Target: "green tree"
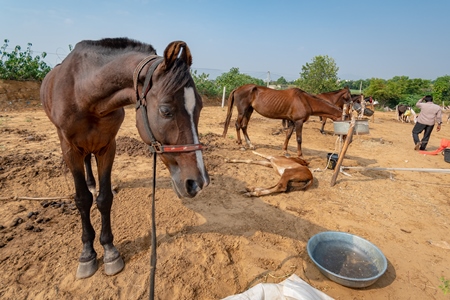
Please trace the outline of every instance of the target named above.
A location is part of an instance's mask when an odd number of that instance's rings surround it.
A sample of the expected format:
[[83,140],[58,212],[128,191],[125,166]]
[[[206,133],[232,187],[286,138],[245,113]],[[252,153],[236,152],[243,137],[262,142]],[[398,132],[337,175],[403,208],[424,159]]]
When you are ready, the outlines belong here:
[[330,91],[339,89],[338,77],[337,74],[339,69],[336,65],[334,59],[326,55],[324,56],[318,56],[314,57],[311,63],[306,63],[306,65],[302,67],[302,71],[300,74],[300,78],[296,81],[296,85],[297,85],[302,89],[308,92],[313,94],[317,94]]
[[280,77],[276,80],[276,84],[281,85],[287,85],[288,83],[286,79],[282,76]]
[[363,90],[368,88],[370,84],[370,80],[368,79],[362,80],[364,79],[359,79],[361,80],[340,80],[339,83],[339,88],[344,88],[347,86],[348,86],[350,90]]
[[212,98],[214,97],[218,97],[220,93],[219,88],[212,80],[209,80],[209,74],[207,74],[203,73],[199,75],[197,74],[197,70],[194,70],[191,74],[192,76],[198,92],[202,95]]
[[28,43],[25,51],[21,51],[21,47],[17,46],[9,54],[6,50],[8,46],[9,40],[5,38],[4,45],[0,49],[1,58],[0,61],[0,79],[19,80],[42,80],[51,69],[42,59],[46,57],[46,53],[44,51],[41,56],[38,55],[34,57],[31,48],[33,44]]
[[238,68],[232,67],[230,71],[221,75],[216,78],[215,82],[217,86],[221,89],[226,86],[226,93],[228,96],[230,92],[236,88],[246,84],[264,85],[264,81],[262,79],[258,79],[245,74],[240,73]]
[[450,76],[448,75],[444,75],[446,76],[438,77],[435,81],[433,87],[433,97],[436,103],[440,103],[444,101],[446,106],[450,104]]
[[392,99],[392,96],[387,88],[387,81],[383,79],[376,78],[372,78],[370,81],[370,85],[367,89],[363,91],[364,95],[371,96],[379,102],[382,107],[391,105],[390,104],[390,100]]

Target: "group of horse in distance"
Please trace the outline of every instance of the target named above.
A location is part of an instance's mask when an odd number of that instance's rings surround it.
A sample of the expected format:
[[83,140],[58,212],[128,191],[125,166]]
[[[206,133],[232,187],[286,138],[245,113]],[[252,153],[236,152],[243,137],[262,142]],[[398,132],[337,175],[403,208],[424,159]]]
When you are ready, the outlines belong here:
[[342,89],[315,95],[306,92],[298,88],[292,88],[284,90],[277,90],[266,87],[253,84],[246,84],[232,91],[229,96],[227,106],[227,112],[222,137],[226,136],[231,119],[234,105],[236,106],[238,114],[235,124],[237,141],[238,145],[242,145],[241,131],[249,149],[255,149],[248,135],[248,126],[253,110],[265,117],[273,119],[281,119],[286,128],[286,137],[282,149],[285,156],[290,156],[287,149],[290,138],[295,130],[296,134],[297,148],[297,157],[303,157],[302,146],[302,132],[304,123],[312,116],[319,116],[322,121],[320,132],[324,134],[324,127],[328,117],[334,121],[341,120],[348,120],[351,116],[351,112],[354,102],[358,102],[365,96],[359,95],[352,95],[348,86]]
[[[308,167],[308,162],[303,159],[302,144],[302,132],[304,123],[312,116],[319,116],[322,122],[320,132],[325,134],[324,129],[327,118],[334,120],[346,120],[350,118],[355,103],[360,103],[365,100],[363,95],[352,95],[348,86],[342,89],[314,95],[297,88],[282,90],[275,90],[267,87],[250,84],[246,84],[232,91],[228,99],[227,113],[222,137],[226,137],[228,128],[231,120],[234,104],[237,108],[238,115],[235,123],[237,142],[244,150],[240,133],[242,131],[248,148],[255,149],[249,138],[247,130],[253,110],[265,117],[273,119],[281,119],[286,131],[286,137],[282,148],[285,155],[273,156],[266,156],[254,151],[254,153],[267,159],[263,161],[227,159],[227,162],[240,163],[249,163],[272,167],[281,178],[275,185],[267,188],[260,187],[246,188],[245,196],[259,196],[288,191],[294,189],[300,190],[308,188],[313,182],[313,176]],[[291,157],[287,151],[289,140],[295,130],[296,131],[297,149],[297,156]],[[365,110],[360,110],[359,117],[363,115]]]

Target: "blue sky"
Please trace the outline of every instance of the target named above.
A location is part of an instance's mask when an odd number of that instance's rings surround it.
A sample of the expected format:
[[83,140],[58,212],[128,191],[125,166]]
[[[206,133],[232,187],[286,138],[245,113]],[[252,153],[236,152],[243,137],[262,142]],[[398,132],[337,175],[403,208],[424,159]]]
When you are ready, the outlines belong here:
[[152,44],[161,55],[167,44],[174,40],[184,40],[190,48],[193,56],[193,68],[214,77],[237,67],[241,72],[251,76],[266,79],[269,71],[273,80],[281,76],[289,80],[298,78],[302,67],[319,55],[327,55],[334,59],[339,69],[338,76],[342,79],[391,78],[395,76],[403,76],[433,80],[441,76],[450,75],[450,1],[446,0],[379,0],[375,1],[289,0],[268,1],[232,0],[88,0],[67,1],[63,0],[0,0],[1,40],[10,39],[9,50],[18,44],[24,49],[29,42],[35,54],[44,51],[48,53],[46,61],[53,67],[69,53],[69,46],[85,39],[93,40],[108,37],[128,37]]

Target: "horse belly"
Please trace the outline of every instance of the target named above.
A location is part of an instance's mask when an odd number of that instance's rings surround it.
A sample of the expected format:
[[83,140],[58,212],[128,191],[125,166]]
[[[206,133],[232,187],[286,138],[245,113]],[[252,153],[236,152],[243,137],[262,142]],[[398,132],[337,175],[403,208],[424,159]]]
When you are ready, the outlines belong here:
[[260,102],[262,103],[255,103],[253,106],[254,110],[264,117],[275,119],[290,119],[290,110],[291,112],[290,106],[279,104]]

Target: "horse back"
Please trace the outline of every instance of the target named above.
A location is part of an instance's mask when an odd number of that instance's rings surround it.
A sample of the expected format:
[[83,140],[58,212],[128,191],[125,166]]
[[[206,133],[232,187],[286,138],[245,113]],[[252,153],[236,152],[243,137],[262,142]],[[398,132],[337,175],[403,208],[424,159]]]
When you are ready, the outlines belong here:
[[308,109],[301,100],[299,100],[296,89],[276,90],[262,86],[252,85],[246,85],[235,94],[235,101],[237,106],[239,101],[242,111],[246,107],[252,106],[251,107],[260,114],[266,117],[276,119],[298,119],[304,117],[308,114]]

